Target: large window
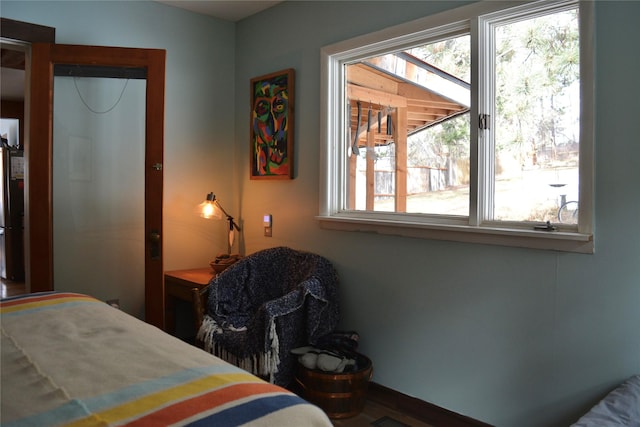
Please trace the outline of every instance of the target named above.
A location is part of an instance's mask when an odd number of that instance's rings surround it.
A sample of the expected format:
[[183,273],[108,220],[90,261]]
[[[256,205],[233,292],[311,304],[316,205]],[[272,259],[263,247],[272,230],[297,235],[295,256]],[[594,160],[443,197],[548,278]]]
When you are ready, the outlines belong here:
[[592,184],[593,180],[593,45],[591,39],[591,4],[574,1],[543,1],[506,8],[506,2],[482,2],[323,48],[324,135],[323,140],[321,222],[324,227],[348,230],[362,230],[411,236],[583,252],[593,252]]

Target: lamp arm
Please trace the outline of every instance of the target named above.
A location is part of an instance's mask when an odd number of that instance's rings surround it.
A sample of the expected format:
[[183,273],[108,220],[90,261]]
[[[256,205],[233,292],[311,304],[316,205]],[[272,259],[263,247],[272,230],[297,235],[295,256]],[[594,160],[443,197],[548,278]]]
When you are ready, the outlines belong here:
[[229,222],[229,227],[230,231],[233,230],[234,226],[237,231],[241,231],[240,227],[238,225],[231,216],[227,215],[227,219]]
[[230,230],[233,230],[234,226],[237,231],[241,231],[240,227],[237,224],[234,220],[233,217],[228,214],[217,199],[213,199],[217,205],[226,216],[228,221],[229,221],[230,226]]

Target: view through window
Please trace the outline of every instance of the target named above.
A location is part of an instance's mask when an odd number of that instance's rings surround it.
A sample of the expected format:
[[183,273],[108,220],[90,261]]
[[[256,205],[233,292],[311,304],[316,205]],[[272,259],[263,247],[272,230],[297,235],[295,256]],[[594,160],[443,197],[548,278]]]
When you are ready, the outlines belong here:
[[495,146],[496,156],[495,179],[495,219],[521,221],[577,222],[579,167],[579,119],[580,95],[578,9],[572,9],[503,25],[495,25]]
[[[457,33],[433,42],[345,65],[346,99],[346,139],[348,146],[346,203],[349,210],[410,213],[464,217],[469,215],[470,201],[471,126],[479,126],[478,120],[470,118],[471,92],[471,40],[469,35]],[[525,16],[490,25],[494,48],[488,63],[486,87],[491,95],[492,110],[482,125],[491,131],[487,170],[482,196],[488,208],[484,219],[499,221],[521,221],[577,223],[579,166],[579,130],[580,90],[578,8],[574,8],[541,15]]]

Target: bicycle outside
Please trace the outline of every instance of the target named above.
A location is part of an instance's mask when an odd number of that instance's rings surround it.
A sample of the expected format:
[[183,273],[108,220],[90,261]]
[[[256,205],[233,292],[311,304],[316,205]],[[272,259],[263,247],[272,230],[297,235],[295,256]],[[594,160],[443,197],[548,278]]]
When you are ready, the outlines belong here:
[[558,210],[557,216],[559,223],[572,224],[577,224],[578,220],[579,206],[578,201],[564,201]]

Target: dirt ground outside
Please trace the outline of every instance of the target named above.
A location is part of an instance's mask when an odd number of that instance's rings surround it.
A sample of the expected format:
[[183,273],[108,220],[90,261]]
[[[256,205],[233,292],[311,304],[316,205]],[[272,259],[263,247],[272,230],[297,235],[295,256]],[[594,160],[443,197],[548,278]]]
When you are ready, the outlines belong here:
[[[497,220],[525,221],[558,222],[557,216],[561,201],[578,200],[578,167],[557,167],[537,168],[533,167],[518,171],[509,175],[503,175],[495,180],[495,216]],[[418,194],[410,195],[407,201],[407,212],[414,213],[457,215],[468,216],[469,202],[469,186],[460,186],[455,188]],[[393,211],[394,207],[393,198],[376,201],[375,207],[376,211]]]

